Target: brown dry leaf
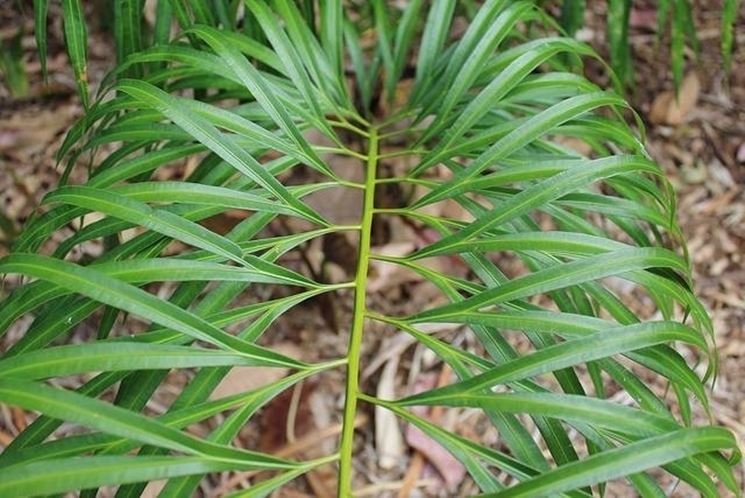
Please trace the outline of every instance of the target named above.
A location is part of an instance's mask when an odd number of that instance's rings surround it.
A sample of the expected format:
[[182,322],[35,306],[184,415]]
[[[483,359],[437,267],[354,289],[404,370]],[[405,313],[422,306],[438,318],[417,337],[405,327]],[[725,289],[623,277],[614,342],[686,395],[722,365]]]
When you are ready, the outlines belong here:
[[384,339],[378,351],[370,361],[361,374],[361,379],[365,380],[371,377],[376,371],[393,358],[401,356],[407,348],[417,341],[412,336],[404,332],[400,332],[390,338]]
[[679,125],[684,122],[689,113],[695,108],[701,88],[699,79],[695,72],[689,72],[682,81],[677,100],[674,90],[665,91],[657,95],[652,105],[649,116],[650,121],[655,124]]
[[[329,405],[331,398],[317,379],[310,379],[296,385],[291,389],[285,391],[275,398],[265,407],[261,417],[259,430],[260,436],[259,446],[261,451],[278,456],[287,445],[299,444],[307,437],[321,433],[320,427],[328,426],[333,416]],[[305,477],[316,498],[331,498],[335,496],[336,478],[335,472],[327,466],[311,470]],[[316,458],[328,453],[333,442],[322,438],[315,444],[304,449],[298,457],[307,459]]]
[[14,439],[11,435],[1,430],[0,431],[0,445],[4,446],[8,446]]
[[145,0],[143,8],[143,16],[145,20],[149,26],[155,26],[156,20],[157,0]]
[[[434,466],[445,482],[448,488],[452,490],[461,483],[466,474],[466,469],[453,455],[415,426],[409,424],[406,429],[406,441],[410,446],[418,451]],[[432,388],[438,385],[438,379],[434,376],[422,375],[417,381],[414,388],[415,394]],[[419,416],[426,418],[428,409],[424,407],[416,407],[412,410]]]
[[745,143],[743,143],[738,146],[736,154],[736,159],[738,163],[745,163]]
[[706,182],[709,176],[707,166],[699,163],[697,164],[683,164],[680,169],[680,178],[687,184],[691,185],[702,184]]
[[7,119],[0,120],[0,154],[7,155],[22,160],[42,151],[65,129],[69,127],[77,112],[75,106],[61,106],[53,110],[45,110],[31,114],[23,113],[18,113]]
[[[420,212],[433,216],[441,216],[464,221],[469,221],[473,220],[473,216],[459,203],[451,199],[446,199],[420,208]],[[416,186],[414,190],[413,201],[418,200],[426,194],[428,190],[421,186]],[[438,169],[438,176],[444,180],[450,178],[452,173]]]
[[141,498],[156,498],[164,488],[168,481],[166,480],[160,480],[158,481],[152,481],[148,483],[141,494]]
[[632,8],[630,12],[629,21],[629,25],[635,28],[639,28],[654,32],[657,28],[657,10],[654,8],[641,9],[643,8]]
[[225,235],[229,233],[236,225],[249,216],[249,212],[244,210],[230,210],[199,221],[201,225],[218,234]]
[[306,474],[305,478],[312,490],[316,498],[333,498],[337,495],[336,490],[336,483],[337,479],[335,469],[329,465],[322,466],[324,467],[314,469]]
[[312,496],[304,492],[295,489],[284,487],[277,491],[276,495],[271,495],[275,498],[313,498]]
[[[368,282],[368,292],[379,292],[409,282],[421,280],[422,277],[403,266],[375,260],[371,262],[371,272]],[[400,257],[413,253],[415,249],[414,243],[410,242],[393,242],[373,250],[378,254]]]
[[[358,222],[361,216],[362,208],[362,190],[339,187],[334,187],[315,192],[305,197],[303,201],[331,222],[337,224],[353,224]],[[349,181],[360,182],[364,180],[362,168],[358,159],[339,156],[332,156],[326,160],[331,169],[342,178]]]
[[[313,416],[310,400],[318,388],[318,379],[311,379],[282,392],[268,403],[262,411],[259,426],[259,450],[269,454],[274,454],[285,445],[293,442],[296,438],[300,438],[317,430]],[[319,448],[313,448],[306,453],[310,454]]]
[[26,429],[27,425],[26,415],[24,411],[19,408],[15,407],[11,407],[11,411],[14,425],[19,432],[21,432]]
[[[288,369],[284,368],[262,367],[233,367],[218,385],[211,395],[211,399],[216,399],[235,394],[249,391],[278,380],[287,375]],[[298,346],[291,343],[280,343],[282,344],[272,345],[272,349],[280,353],[295,358],[301,358],[302,354],[302,350]]]
[[[386,470],[394,468],[402,461],[405,451],[403,439],[396,415],[392,412],[382,407],[375,405],[375,440],[379,467]],[[400,357],[395,356],[388,361],[382,371],[379,381],[376,394],[379,399],[395,399],[396,374]]]
[[575,137],[571,137],[559,136],[555,138],[556,142],[566,147],[571,150],[580,154],[588,157],[592,154],[593,150],[591,146],[587,142]]
[[[372,293],[387,291],[398,287],[404,284],[418,283],[420,288],[428,285],[433,286],[432,282],[425,281],[420,274],[404,266],[383,261],[373,260],[370,265],[371,270],[368,280],[368,291]],[[435,272],[462,275],[467,268],[459,258],[451,256],[435,257],[425,261],[421,264]],[[405,242],[392,242],[372,249],[374,253],[387,256],[402,257],[409,255],[417,249],[414,242],[407,241]],[[426,240],[431,242],[437,238],[431,237]],[[422,297],[427,294],[427,298],[431,297],[425,291]],[[435,296],[439,293],[435,292]]]
[[412,90],[414,86],[414,79],[404,79],[399,81],[395,87],[393,101],[390,103],[388,96],[384,95],[380,102],[380,111],[381,115],[390,115],[404,107],[404,106],[408,101]]
[[466,471],[464,466],[451,454],[435,441],[415,427],[410,425],[407,429],[406,434],[406,440],[411,447],[417,450],[434,466],[445,481],[447,485],[448,489],[453,489],[464,480]]

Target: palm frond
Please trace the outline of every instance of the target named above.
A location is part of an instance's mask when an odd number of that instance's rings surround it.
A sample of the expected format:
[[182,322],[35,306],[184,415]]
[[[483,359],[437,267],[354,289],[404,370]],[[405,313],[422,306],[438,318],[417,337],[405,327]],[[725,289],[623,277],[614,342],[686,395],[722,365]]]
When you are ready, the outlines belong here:
[[[649,158],[636,131],[625,121],[626,102],[613,92],[603,91],[570,69],[595,53],[583,43],[560,37],[531,38],[548,20],[531,2],[488,1],[471,13],[447,1],[411,2],[403,11],[383,2],[343,7],[340,1],[296,3],[253,1],[236,10],[210,10],[208,2],[170,2],[183,31],[168,44],[144,48],[134,33],[136,1],[119,30],[125,61],[104,83],[85,118],[72,129],[61,149],[68,174],[84,152],[110,151],[82,185],[62,185],[45,198],[42,212],[28,223],[12,254],[0,260],[0,273],[25,277],[0,306],[0,335],[27,314],[33,317],[24,335],[0,359],[0,401],[41,414],[0,455],[0,496],[45,495],[116,484],[119,496],[139,496],[147,480],[167,480],[161,496],[190,496],[206,473],[265,469],[279,473],[234,495],[261,496],[321,465],[338,464],[339,496],[348,497],[363,480],[354,473],[355,417],[365,405],[381,406],[424,431],[461,461],[484,496],[589,496],[611,479],[624,478],[642,496],[660,496],[658,467],[708,497],[717,496],[719,483],[738,493],[732,467],[739,455],[734,437],[724,429],[694,423],[693,409],[709,410],[705,384],[717,371],[712,322],[692,291],[690,266],[675,218],[674,194],[661,169]],[[294,383],[331,369],[345,369],[343,425],[338,451],[319,460],[293,461],[234,447],[233,440],[259,409]],[[377,399],[360,380],[363,341],[372,326],[404,331],[450,366],[458,378],[449,385],[397,399]],[[273,323],[298,304],[331,292],[353,301],[347,355],[307,363],[258,344]],[[372,263],[400,266],[430,282],[442,295],[429,307],[407,316],[389,316],[371,307],[368,273]],[[351,281],[331,284],[303,274],[285,255],[307,242],[349,232],[358,242],[356,270]],[[474,408],[499,432],[499,449],[454,434],[408,410],[416,404]],[[248,365],[291,369],[290,375],[249,392],[213,399],[212,393],[231,368]],[[397,217],[427,236],[411,254],[391,257],[374,246],[373,222]],[[330,188],[361,190],[363,202],[359,224],[338,224],[308,200]],[[149,417],[143,410],[170,370],[187,368],[196,372],[165,413]],[[480,346],[473,350],[425,331],[430,323],[447,323],[473,332]],[[82,320],[97,320],[99,337],[79,344],[65,344]],[[292,289],[278,298],[247,304],[244,298],[262,285]],[[205,220],[237,209],[242,219],[227,231],[212,231]],[[184,429],[220,413],[226,416],[206,438],[193,437]],[[395,184],[410,201],[381,208],[378,189]],[[347,180],[333,165],[334,156],[357,162],[363,181]],[[93,374],[75,392],[43,382],[80,374]],[[158,175],[187,160],[195,165],[182,181],[160,181]],[[444,272],[429,264],[438,257],[458,262],[465,272]],[[53,438],[63,421],[87,428],[90,432]],[[640,299],[656,305],[660,315],[650,319],[634,311]],[[123,336],[115,324],[125,318],[145,330]],[[670,387],[676,402],[644,381],[651,375]],[[451,37],[451,27],[459,16],[472,17],[461,36]],[[677,347],[690,349],[708,366],[703,373]],[[271,233],[279,220],[291,220],[292,233]],[[610,385],[627,393],[630,404],[609,396]],[[99,253],[92,261],[80,256],[94,245]],[[286,180],[302,169],[306,184]],[[395,158],[407,167],[386,167]],[[436,209],[446,202],[458,210]]]

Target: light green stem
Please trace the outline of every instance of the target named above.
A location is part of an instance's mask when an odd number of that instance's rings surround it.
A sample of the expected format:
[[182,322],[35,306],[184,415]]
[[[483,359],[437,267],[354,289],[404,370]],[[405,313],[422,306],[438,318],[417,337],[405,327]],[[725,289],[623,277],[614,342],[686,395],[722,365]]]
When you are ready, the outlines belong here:
[[376,173],[378,158],[378,133],[376,128],[370,129],[365,178],[365,190],[362,219],[360,226],[359,253],[355,283],[354,312],[349,340],[346,385],[346,393],[340,449],[338,496],[344,498],[350,498],[352,494],[352,465],[354,434],[354,422],[356,415],[359,386],[360,355],[366,312],[366,289],[370,256],[371,232],[374,210],[374,200]]

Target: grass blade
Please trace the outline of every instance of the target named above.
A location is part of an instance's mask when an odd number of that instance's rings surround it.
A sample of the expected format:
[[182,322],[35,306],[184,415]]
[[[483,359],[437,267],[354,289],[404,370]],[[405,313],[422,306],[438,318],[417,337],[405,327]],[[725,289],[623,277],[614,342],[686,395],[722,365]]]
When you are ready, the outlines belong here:
[[89,108],[89,98],[87,68],[87,29],[81,0],[62,0],[63,20],[64,33],[67,52],[73,71],[81,100],[85,109]]
[[731,60],[734,41],[734,28],[739,6],[739,0],[724,0],[722,9],[721,28],[721,50],[725,71],[729,72],[731,68]]
[[[142,0],[116,0],[114,3],[114,27],[117,62],[121,64],[129,55],[138,52],[142,49],[142,34],[141,17],[143,6]],[[138,65],[132,65],[125,74],[129,77],[137,78],[142,76],[142,67]]]
[[48,77],[47,66],[47,27],[48,5],[48,0],[34,0],[34,32],[41,69],[43,81],[47,82]]

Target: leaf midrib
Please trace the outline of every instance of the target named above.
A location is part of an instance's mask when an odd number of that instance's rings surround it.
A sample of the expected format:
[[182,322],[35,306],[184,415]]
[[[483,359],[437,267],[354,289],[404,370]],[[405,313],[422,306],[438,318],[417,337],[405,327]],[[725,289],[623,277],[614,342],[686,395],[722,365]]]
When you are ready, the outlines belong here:
[[360,355],[366,313],[366,290],[371,248],[371,233],[374,210],[374,197],[376,182],[376,173],[378,161],[378,130],[372,126],[369,132],[367,159],[365,167],[365,185],[358,252],[358,260],[355,280],[354,307],[347,357],[346,391],[342,433],[340,443],[340,458],[338,482],[339,497],[351,497],[351,487],[354,428],[359,393]]

